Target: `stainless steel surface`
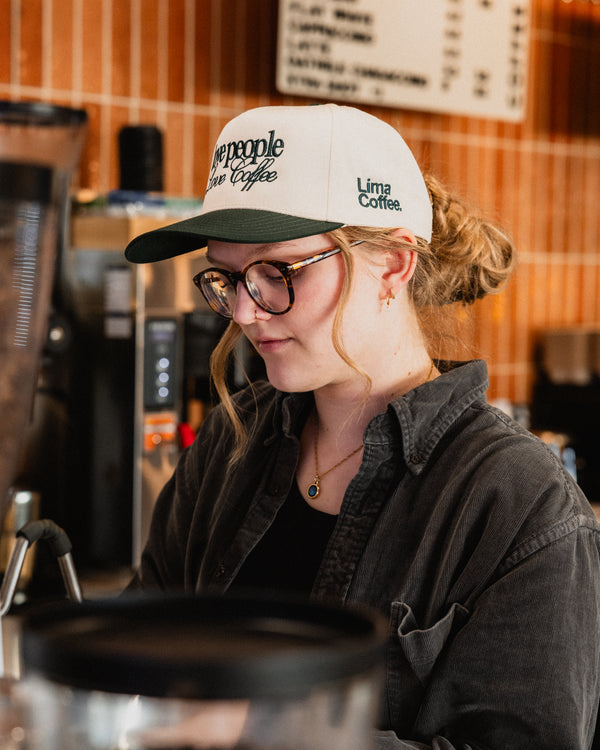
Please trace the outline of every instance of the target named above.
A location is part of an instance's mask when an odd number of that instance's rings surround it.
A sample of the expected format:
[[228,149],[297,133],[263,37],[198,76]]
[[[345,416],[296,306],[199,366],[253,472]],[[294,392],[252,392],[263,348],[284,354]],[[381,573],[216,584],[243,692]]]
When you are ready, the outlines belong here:
[[65,554],[57,558],[64,584],[69,598],[74,601],[79,602],[83,600],[81,589],[71,553],[65,553]]
[[[40,493],[17,486],[13,486],[9,493],[9,506],[4,521],[0,538],[0,572],[5,573],[17,539],[16,534],[28,522],[39,519],[40,507]],[[25,589],[32,578],[35,559],[35,549],[24,560],[18,584],[19,589]]]
[[0,591],[0,618],[6,615],[12,604],[18,581],[29,546],[28,540],[22,537],[16,539],[12,554],[9,560]]

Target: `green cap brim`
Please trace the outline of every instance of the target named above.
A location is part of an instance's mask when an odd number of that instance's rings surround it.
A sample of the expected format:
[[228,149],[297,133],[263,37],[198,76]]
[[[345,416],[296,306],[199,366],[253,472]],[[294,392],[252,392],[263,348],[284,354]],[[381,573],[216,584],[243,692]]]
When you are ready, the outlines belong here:
[[340,228],[343,224],[302,218],[273,212],[251,209],[223,209],[190,218],[143,234],[133,239],[128,245],[125,251],[125,256],[130,262],[143,263],[168,259],[206,246],[208,240],[213,239],[228,242],[249,244],[281,242],[324,233]]

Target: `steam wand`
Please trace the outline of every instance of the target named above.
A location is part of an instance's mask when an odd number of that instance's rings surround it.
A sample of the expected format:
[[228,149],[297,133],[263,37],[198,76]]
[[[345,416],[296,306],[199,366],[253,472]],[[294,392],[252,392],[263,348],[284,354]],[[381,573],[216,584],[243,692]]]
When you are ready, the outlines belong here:
[[0,619],[8,612],[11,606],[26,554],[30,546],[40,539],[46,540],[57,559],[63,580],[69,599],[78,602],[82,602],[82,594],[71,553],[72,545],[65,531],[50,519],[42,519],[35,521],[31,521],[24,525],[17,533],[17,537],[13,551],[9,560],[0,591]]

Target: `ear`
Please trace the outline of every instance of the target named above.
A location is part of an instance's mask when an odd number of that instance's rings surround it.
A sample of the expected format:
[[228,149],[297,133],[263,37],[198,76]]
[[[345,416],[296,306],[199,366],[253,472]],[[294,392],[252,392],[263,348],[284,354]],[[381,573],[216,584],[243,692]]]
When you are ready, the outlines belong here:
[[[389,297],[391,292],[394,296],[399,292],[408,284],[414,273],[417,261],[417,251],[409,248],[399,248],[387,252],[384,257],[384,268],[382,273],[383,291],[385,297]],[[401,240],[408,244],[416,246],[417,242],[414,234],[408,230],[400,228],[394,231],[392,236]]]

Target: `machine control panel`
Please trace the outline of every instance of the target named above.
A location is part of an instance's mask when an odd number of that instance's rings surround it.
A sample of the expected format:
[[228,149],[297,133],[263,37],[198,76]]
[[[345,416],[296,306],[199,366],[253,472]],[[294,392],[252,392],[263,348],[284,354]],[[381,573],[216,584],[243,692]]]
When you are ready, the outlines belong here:
[[145,320],[144,375],[144,408],[149,409],[173,409],[176,404],[178,375],[177,370],[177,321],[173,319],[162,318]]

